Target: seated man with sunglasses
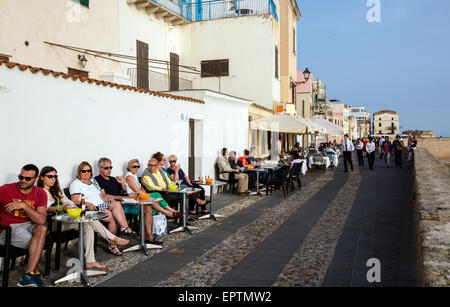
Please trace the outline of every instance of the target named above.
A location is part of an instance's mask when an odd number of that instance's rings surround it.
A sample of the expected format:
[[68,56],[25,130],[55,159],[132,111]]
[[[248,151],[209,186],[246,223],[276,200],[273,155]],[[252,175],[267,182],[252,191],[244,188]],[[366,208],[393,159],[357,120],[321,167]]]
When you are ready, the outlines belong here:
[[121,201],[124,197],[128,195],[125,191],[127,190],[124,180],[120,175],[115,177],[111,176],[113,166],[111,160],[104,157],[99,159],[98,163],[99,175],[94,178],[103,190],[104,189],[106,194],[112,196],[116,200]]
[[[34,186],[39,170],[34,164],[28,164],[23,167],[19,176],[19,182],[4,185],[0,187],[0,225],[5,226],[10,226],[12,230],[11,240],[11,244],[16,247],[29,250],[27,267],[25,273],[19,281],[18,286],[23,287],[43,287],[45,286],[40,277],[38,265],[41,254],[44,247],[47,228],[45,225],[47,213],[47,194],[40,188]],[[0,245],[4,245],[6,232],[0,229]]]

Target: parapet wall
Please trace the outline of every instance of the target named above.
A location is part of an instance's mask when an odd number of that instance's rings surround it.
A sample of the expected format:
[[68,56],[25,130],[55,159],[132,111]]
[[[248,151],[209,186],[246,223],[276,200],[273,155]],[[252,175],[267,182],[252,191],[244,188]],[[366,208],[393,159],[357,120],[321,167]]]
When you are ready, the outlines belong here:
[[418,138],[417,140],[418,142],[417,147],[420,148],[425,148],[439,160],[450,160],[450,138]]
[[450,198],[449,194],[450,188],[450,174],[449,169],[425,148],[417,148],[415,151],[415,192],[416,206],[419,211],[419,232],[421,239],[421,256],[423,264],[423,281],[425,286],[437,287],[438,286],[450,286]]

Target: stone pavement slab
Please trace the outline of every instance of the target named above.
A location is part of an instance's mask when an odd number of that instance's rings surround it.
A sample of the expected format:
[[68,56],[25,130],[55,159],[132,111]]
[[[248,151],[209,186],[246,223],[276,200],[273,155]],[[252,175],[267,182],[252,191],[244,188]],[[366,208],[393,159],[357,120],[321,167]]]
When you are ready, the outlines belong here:
[[[391,167],[387,169],[382,161],[376,159],[373,172],[367,168],[361,168],[362,182],[333,257],[322,286],[362,286],[366,287],[375,286],[419,286],[417,239],[413,198],[412,165],[404,162],[402,168]],[[381,268],[381,283],[368,283],[366,273],[373,267],[367,267],[367,261],[371,258],[376,258],[380,260]]]

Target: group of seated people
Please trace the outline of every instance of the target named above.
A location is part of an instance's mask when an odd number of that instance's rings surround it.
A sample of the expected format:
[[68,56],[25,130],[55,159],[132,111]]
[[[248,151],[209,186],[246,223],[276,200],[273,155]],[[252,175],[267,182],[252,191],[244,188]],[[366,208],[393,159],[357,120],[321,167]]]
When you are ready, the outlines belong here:
[[[257,167],[261,166],[261,163],[257,162],[255,158],[251,156],[249,150],[244,150],[244,155],[238,158],[235,151],[228,152],[228,148],[222,148],[222,155],[217,162],[219,169],[219,178],[225,181],[229,181],[230,175],[234,176],[234,179],[237,183],[237,194],[243,196],[250,195],[256,188],[257,180],[256,176],[261,175],[260,181],[262,185],[266,182],[269,175],[267,171],[263,172],[254,172],[246,167],[250,165]],[[300,147],[298,142],[293,149],[289,153],[289,158],[287,162],[281,161],[281,167],[286,167],[290,170],[293,168],[294,164],[303,162],[304,149]]]
[[321,143],[318,149],[319,149],[320,152],[327,154],[329,153],[334,154],[338,154],[338,149],[339,149],[338,145],[334,142],[335,143],[329,142],[327,143]]
[[[92,221],[85,223],[84,243],[85,251],[85,269],[108,270],[107,266],[96,261],[94,249],[94,231],[109,243],[109,252],[116,256],[124,255],[118,248],[127,245],[131,241],[118,237],[137,234],[128,224],[126,214],[139,214],[139,207],[120,203],[130,194],[150,193],[151,198],[163,198],[161,202],[145,206],[145,229],[146,243],[161,245],[164,243],[154,239],[152,233],[153,215],[160,213],[166,215],[168,219],[180,219],[184,213],[174,209],[180,201],[180,195],[175,193],[166,193],[173,181],[182,181],[181,185],[200,188],[201,192],[189,196],[189,214],[207,214],[204,189],[195,182],[189,179],[177,163],[177,157],[173,155],[169,156],[170,167],[165,168],[165,156],[158,151],[150,159],[140,181],[137,174],[141,166],[138,158],[128,161],[125,176],[111,176],[113,166],[109,158],[101,158],[98,162],[99,174],[93,179],[93,167],[85,160],[78,165],[75,179],[69,186],[70,198],[66,197],[59,184],[57,170],[51,166],[46,166],[39,171],[38,167],[32,164],[25,165],[18,176],[18,182],[0,186],[0,225],[12,227],[11,245],[29,251],[27,267],[17,285],[24,287],[41,287],[45,286],[41,278],[38,263],[43,250],[48,229],[46,225],[47,215],[55,214],[57,206],[65,210],[80,206],[81,196],[84,196],[87,211],[105,212],[108,216],[101,221]],[[5,244],[6,232],[0,229],[0,246]],[[73,228],[78,228],[77,224],[69,224],[63,223],[63,231]],[[106,228],[102,223],[106,223]]]

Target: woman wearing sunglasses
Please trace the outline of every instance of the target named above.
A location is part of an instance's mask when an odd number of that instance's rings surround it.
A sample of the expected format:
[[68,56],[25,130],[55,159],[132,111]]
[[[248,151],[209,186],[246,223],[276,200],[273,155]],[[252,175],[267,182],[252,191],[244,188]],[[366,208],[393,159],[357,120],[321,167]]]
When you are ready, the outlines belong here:
[[[127,172],[124,177],[126,189],[127,194],[140,193],[147,193],[140,183],[137,174],[140,168],[140,164],[138,159],[133,159],[128,162],[127,167]],[[154,215],[160,212],[166,215],[170,219],[177,219],[181,217],[183,213],[175,210],[169,206],[167,202],[163,200],[158,204],[156,203],[151,205],[153,209],[152,214]],[[149,195],[153,198],[162,198],[161,194],[155,192]],[[139,214],[139,210],[137,210],[134,214]]]
[[[85,196],[86,210],[91,211],[99,211],[108,213],[108,217],[102,220],[108,224],[108,229],[111,233],[116,234],[119,226],[120,226],[120,230],[124,235],[137,234],[128,225],[125,214],[123,210],[122,205],[104,192],[95,180],[92,180],[92,168],[90,164],[84,161],[77,167],[77,178],[72,183],[69,188],[72,201],[79,206],[82,193]],[[110,246],[109,250],[113,255],[120,256],[124,254],[115,246]]]
[[[56,169],[50,166],[46,166],[41,170],[37,184],[37,186],[43,189],[47,195],[47,213],[55,215],[58,203],[65,211],[73,207],[77,207],[72,201],[67,198],[61,190],[59,185],[57,172]],[[85,224],[85,230],[84,240],[85,246],[85,254],[86,264],[85,268],[89,270],[108,270],[107,266],[98,262],[95,260],[94,245],[94,231],[98,233],[106,240],[110,243],[110,247],[116,247],[116,245],[122,246],[127,245],[129,241],[115,236],[110,232],[98,221],[93,221]],[[64,223],[62,226],[62,231],[73,229],[78,229],[78,224],[70,224]]]

